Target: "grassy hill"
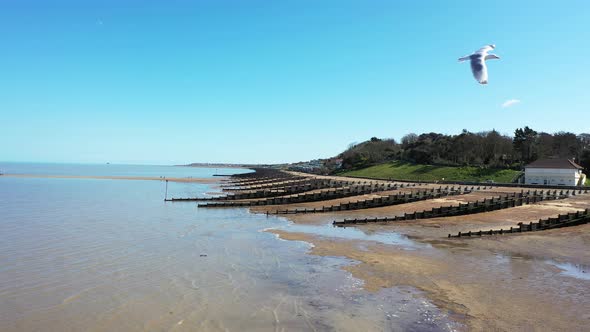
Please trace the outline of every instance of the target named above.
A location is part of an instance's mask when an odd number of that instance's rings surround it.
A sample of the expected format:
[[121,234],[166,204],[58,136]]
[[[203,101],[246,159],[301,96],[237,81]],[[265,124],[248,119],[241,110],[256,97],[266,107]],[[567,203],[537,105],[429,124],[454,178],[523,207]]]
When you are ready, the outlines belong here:
[[441,166],[427,165],[419,165],[401,162],[391,162],[352,171],[344,172],[338,175],[349,176],[355,176],[371,178],[407,180],[418,181],[439,181],[444,179],[446,181],[474,181],[483,182],[489,180],[496,182],[510,183],[520,172],[519,171],[504,169],[492,169],[466,166],[462,167]]

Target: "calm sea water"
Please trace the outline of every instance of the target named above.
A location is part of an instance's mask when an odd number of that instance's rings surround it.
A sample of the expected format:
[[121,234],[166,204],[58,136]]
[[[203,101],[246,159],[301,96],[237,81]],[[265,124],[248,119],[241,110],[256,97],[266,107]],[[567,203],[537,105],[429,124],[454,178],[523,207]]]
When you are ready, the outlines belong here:
[[[445,316],[414,290],[401,288],[387,289],[375,294],[364,292],[361,282],[340,268],[345,264],[355,263],[336,257],[310,256],[308,243],[282,241],[262,229],[289,227],[284,219],[252,214],[245,209],[198,209],[195,203],[163,203],[164,183],[157,181],[139,181],[43,178],[13,178],[0,176],[0,331],[130,331],[157,330],[224,331],[336,330],[341,331],[376,330],[448,330],[452,328]],[[214,169],[162,166],[24,164],[5,163],[0,165],[3,173],[64,175],[210,177],[216,172],[227,174],[248,171],[233,169]],[[198,196],[217,189],[209,185],[189,183],[169,183],[170,197]]]
[[215,174],[237,174],[251,172],[251,170],[235,168],[209,168],[178,166],[150,165],[146,165],[92,164],[65,164],[43,163],[16,163],[0,162],[0,173],[11,174],[57,175],[84,176],[149,177],[158,177],[162,176],[171,177],[182,177],[205,178],[211,177]]

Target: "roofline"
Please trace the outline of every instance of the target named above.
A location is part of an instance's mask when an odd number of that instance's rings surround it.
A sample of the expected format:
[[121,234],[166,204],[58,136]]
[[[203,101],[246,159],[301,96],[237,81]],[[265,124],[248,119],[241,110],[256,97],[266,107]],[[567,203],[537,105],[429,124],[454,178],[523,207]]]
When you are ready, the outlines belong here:
[[556,169],[583,169],[585,168],[581,166],[573,161],[569,159],[566,159],[568,163],[569,163],[571,167],[563,168],[565,167],[549,166],[540,166],[534,165],[537,161],[541,161],[543,160],[538,160],[531,163],[531,164],[523,166],[526,168],[537,168]]

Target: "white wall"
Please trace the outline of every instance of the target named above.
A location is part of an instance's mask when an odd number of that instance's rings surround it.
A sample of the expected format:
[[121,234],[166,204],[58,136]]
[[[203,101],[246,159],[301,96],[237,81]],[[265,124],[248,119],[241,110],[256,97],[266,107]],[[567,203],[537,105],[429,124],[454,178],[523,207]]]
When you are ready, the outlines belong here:
[[581,175],[581,171],[574,169],[561,169],[539,168],[525,168],[525,184],[556,185],[561,185],[574,186],[578,184],[579,179]]

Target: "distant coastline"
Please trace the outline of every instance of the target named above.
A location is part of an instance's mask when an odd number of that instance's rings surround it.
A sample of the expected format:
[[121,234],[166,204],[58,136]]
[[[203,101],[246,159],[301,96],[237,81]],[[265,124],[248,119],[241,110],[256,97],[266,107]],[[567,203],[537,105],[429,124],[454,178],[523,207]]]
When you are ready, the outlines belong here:
[[205,168],[244,168],[246,169],[262,167],[267,167],[271,165],[253,164],[237,164],[215,163],[190,163],[192,164],[180,165],[175,165],[178,166],[196,167]]
[[180,182],[203,183],[217,183],[219,179],[211,178],[177,177],[169,177],[161,176],[163,177],[143,176],[106,176],[84,175],[56,175],[34,174],[3,174],[2,177],[9,178],[43,178],[66,179],[86,179],[109,180],[140,180],[161,181]]

